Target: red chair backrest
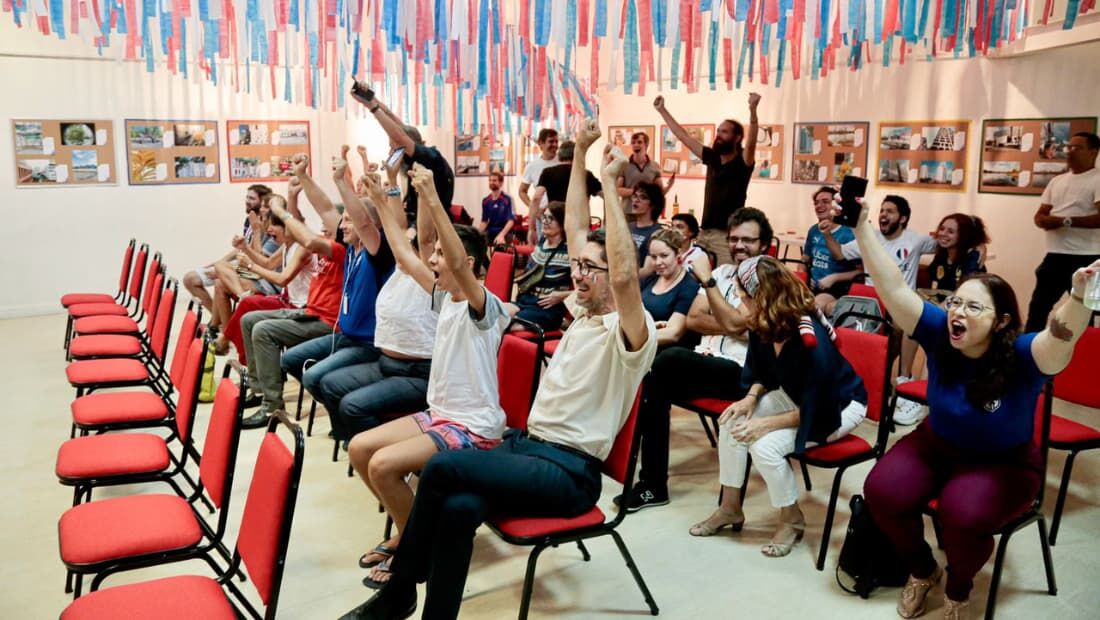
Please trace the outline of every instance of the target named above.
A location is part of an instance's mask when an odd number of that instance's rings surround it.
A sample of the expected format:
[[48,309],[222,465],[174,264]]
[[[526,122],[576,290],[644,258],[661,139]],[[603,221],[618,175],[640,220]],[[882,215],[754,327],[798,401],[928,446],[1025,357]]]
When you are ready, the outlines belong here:
[[124,255],[122,266],[119,278],[118,290],[125,293],[133,261],[136,240],[132,238],[127,245]]
[[199,317],[193,309],[189,308],[185,314],[179,330],[171,364],[169,371],[169,378],[172,384],[178,388],[182,381],[185,368],[186,355],[191,341],[198,338],[198,331]]
[[[149,315],[153,326],[150,336],[150,342],[153,355],[163,363],[167,348],[171,325],[173,321],[177,290],[170,281],[167,286],[163,286],[163,292],[157,295],[161,298],[155,308],[155,312]],[[160,287],[164,276],[158,276],[154,286]]]
[[152,259],[147,273],[141,307],[142,311],[147,315],[151,315],[155,310],[159,299],[160,287],[156,285],[158,277],[163,281],[163,276],[159,254]]
[[485,287],[502,301],[507,302],[511,301],[511,296],[514,274],[514,255],[506,251],[497,251],[492,255],[485,279]]
[[[210,421],[204,442],[199,471],[200,480],[211,499],[218,508],[222,508],[228,499],[231,488],[231,477],[235,463],[237,445],[240,433],[241,395],[241,388],[227,377],[223,377],[218,385],[215,395]],[[202,349],[202,340],[198,339],[194,342]]]
[[616,438],[611,451],[603,464],[603,471],[606,475],[624,485],[630,468],[632,452],[641,394],[641,385],[639,387],[629,414]]
[[881,421],[885,409],[888,409],[890,374],[893,361],[890,349],[890,341],[887,336],[859,331],[851,328],[837,327],[837,348],[853,368],[863,381],[868,396],[867,417],[872,420]]
[[200,379],[202,374],[205,349],[203,339],[194,339],[188,349],[186,368],[182,382],[178,387],[178,397],[175,418],[176,431],[181,442],[186,442],[190,437],[193,426],[194,415],[197,407]]
[[299,427],[294,426],[295,448],[293,454],[275,432],[267,432],[260,446],[242,517],[237,544],[237,549],[251,579],[268,610],[267,617],[273,617],[272,607],[277,600],[278,593],[301,472],[304,441]]
[[773,238],[772,242],[769,246],[766,251],[766,255],[777,258],[779,253],[779,242],[777,238]]
[[1100,327],[1087,327],[1077,343],[1069,365],[1054,378],[1054,397],[1082,406],[1092,408],[1100,408],[1100,381],[1097,374],[1097,365],[1100,361]]
[[808,284],[808,278],[809,274],[804,271],[793,271],[792,274],[798,279],[805,284]]
[[539,371],[538,346],[536,342],[510,334],[505,334],[500,345],[497,368],[500,403],[506,415],[506,423],[509,428],[525,430]]
[[148,246],[144,243],[139,249],[132,269],[130,275],[128,295],[131,299],[136,300],[141,298],[142,287],[143,279],[145,275],[148,257]]

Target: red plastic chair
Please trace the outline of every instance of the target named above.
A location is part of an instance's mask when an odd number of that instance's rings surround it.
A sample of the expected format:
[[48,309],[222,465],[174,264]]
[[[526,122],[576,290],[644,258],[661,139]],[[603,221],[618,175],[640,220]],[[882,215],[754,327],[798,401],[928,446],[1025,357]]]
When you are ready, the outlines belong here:
[[[219,619],[235,619],[241,617],[275,619],[304,457],[304,439],[300,427],[290,422],[283,411],[273,416],[259,451],[245,504],[236,545],[228,571],[208,561],[218,578],[199,576],[176,576],[95,591],[74,601],[61,614],[62,620],[83,620],[107,618],[157,618],[162,620]],[[231,580],[233,576],[244,567],[262,602],[267,607],[262,615]],[[293,453],[275,433],[279,425],[286,425],[293,434]]]
[[62,296],[60,301],[63,307],[67,308],[72,305],[84,303],[110,303],[114,302],[123,303],[127,301],[127,287],[136,244],[136,240],[131,237],[124,251],[122,266],[118,282],[118,290],[114,295],[106,293],[69,293]]
[[142,358],[147,361],[164,358],[168,343],[168,338],[174,317],[175,306],[178,294],[178,282],[171,278],[164,283],[163,275],[158,275],[154,282],[154,287],[161,292],[151,295],[150,301],[156,304],[148,314],[152,328],[147,339],[140,335],[108,334],[95,334],[80,336],[70,342],[69,357],[74,360],[86,359],[131,357]]
[[[140,307],[142,291],[147,264],[149,251],[147,244],[141,244],[133,263],[133,267],[128,271],[129,279],[126,296],[120,302],[125,304],[127,308],[133,303],[132,312],[136,313]],[[77,321],[72,312],[73,309],[86,304],[74,303],[66,306],[68,313],[64,346],[66,352]],[[126,311],[123,315],[128,314],[132,311]],[[110,303],[120,303],[118,302],[106,302]]]
[[[73,319],[70,339],[66,346],[67,355],[71,356],[69,350],[73,337],[81,335],[108,334],[117,334],[138,336],[148,339],[152,326],[152,314],[157,307],[162,290],[164,278],[164,267],[160,266],[158,270],[150,270],[150,286],[145,287],[140,307],[142,312],[136,317],[126,316],[115,314],[85,316]],[[139,321],[144,316],[144,325],[139,325]],[[161,285],[155,284],[159,280]]]
[[[126,496],[83,503],[69,509],[61,516],[58,526],[60,555],[71,576],[75,575],[75,597],[80,597],[83,575],[96,574],[90,589],[95,591],[106,576],[117,572],[190,559],[201,559],[216,567],[210,553],[215,550],[229,563],[232,558],[222,542],[226,526],[240,431],[246,375],[241,374],[238,386],[228,376],[232,368],[241,366],[232,363],[226,365],[225,373],[217,388],[199,470],[200,487],[188,498],[173,494],[151,494]],[[212,527],[199,514],[193,503],[205,493],[220,510],[216,525]]]
[[[1100,328],[1087,327],[1077,344],[1069,366],[1055,377],[1053,384],[1053,397],[1088,408],[1100,409],[1100,389],[1097,382],[1096,366],[1100,356]],[[1051,523],[1050,544],[1055,545],[1075,458],[1079,452],[1100,448],[1100,430],[1059,416],[1053,415],[1050,437],[1050,448],[1069,452],[1065,461],[1055,509]]]
[[485,287],[503,302],[510,302],[513,287],[515,254],[508,250],[499,250],[492,255],[485,279]]
[[[75,304],[67,307],[69,316],[75,319],[87,316],[118,315],[127,315],[140,320],[148,303],[148,298],[152,290],[150,287],[156,275],[162,273],[161,257],[160,253],[155,253],[145,274],[145,282],[137,281],[137,292],[144,291],[142,303],[131,308],[127,305],[120,304],[115,302],[103,303],[87,303]],[[140,269],[133,274],[138,275]]]
[[526,431],[526,423],[538,388],[543,355],[541,341],[526,339],[511,333],[505,333],[499,350],[497,368],[500,403],[506,415],[506,423],[509,428]]
[[808,285],[809,281],[809,276],[808,272],[804,271],[792,271],[791,273],[799,280],[804,284]]
[[[73,487],[73,506],[90,499],[95,487],[160,481],[168,484],[180,497],[187,497],[174,479],[179,476],[185,479],[194,491],[199,487],[185,470],[190,454],[194,453],[192,433],[206,347],[206,342],[195,338],[188,349],[184,378],[179,390],[179,403],[171,432],[167,437],[153,433],[107,433],[70,439],[61,445],[56,459],[55,472],[61,484]],[[169,443],[175,440],[182,445],[178,455],[171,452]]]
[[[564,543],[577,542],[585,561],[591,560],[583,540],[609,535],[613,538],[627,566],[641,590],[652,615],[657,615],[659,610],[634,561],[617,529],[628,513],[624,510],[619,511],[614,519],[608,521],[599,506],[594,506],[587,512],[574,518],[528,518],[516,516],[492,518],[486,523],[497,535],[510,544],[533,547],[528,560],[519,615],[520,620],[524,620],[528,614],[538,556],[548,547],[555,547]],[[628,417],[617,436],[611,452],[603,464],[603,473],[622,484],[624,498],[631,495],[639,444],[636,424],[641,392],[640,388]]]
[[900,384],[896,386],[896,391],[899,397],[903,397],[927,406],[927,392],[928,382],[925,378],[921,380],[913,380]]
[[872,298],[878,302],[880,310],[885,314],[885,307],[873,286],[862,283],[856,282],[851,285],[848,295],[866,297]]

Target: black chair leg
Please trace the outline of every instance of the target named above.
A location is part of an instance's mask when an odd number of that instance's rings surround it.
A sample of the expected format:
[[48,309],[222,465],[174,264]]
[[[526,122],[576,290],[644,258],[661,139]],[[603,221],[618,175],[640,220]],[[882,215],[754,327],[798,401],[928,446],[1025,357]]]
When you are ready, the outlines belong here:
[[800,461],[800,464],[805,486],[807,491],[812,491],[812,485],[810,475],[807,466],[805,462]]
[[610,533],[614,540],[627,566],[641,590],[652,615],[656,616],[659,612],[658,607],[640,573],[619,533],[615,530],[611,530]]
[[312,430],[314,422],[316,410],[316,401],[311,402],[311,403],[307,427],[307,436],[312,436]]
[[1068,487],[1074,462],[1077,452],[1072,450],[1068,455],[1065,462],[1057,500],[1051,524],[1049,542],[1051,546],[1056,545],[1056,541],[1066,498],[1068,491]]
[[846,468],[839,468],[835,476],[828,505],[819,554],[816,565],[818,571],[822,571],[824,568],[836,508],[842,476]]
[[1040,515],[1037,522],[1043,555],[1044,565],[1047,581],[1048,589],[1048,593],[1053,596],[1057,595],[1057,588],[1051,551],[1050,547],[1053,543],[1048,544],[1046,523],[1044,517]]
[[303,400],[304,394],[304,387],[300,382],[299,388],[296,407],[295,420],[296,422],[301,420]]
[[75,573],[75,581],[73,589],[73,594],[74,600],[82,595],[82,589],[83,575],[79,573]]
[[985,616],[985,620],[991,620],[994,616],[997,592],[1003,568],[1004,557],[1008,542],[1011,536],[1011,532],[1004,532],[1001,536],[997,547],[992,575],[990,583]]
[[746,467],[744,479],[740,491],[740,495],[739,502],[741,506],[743,506],[747,490],[747,485],[751,471],[752,461],[751,454],[746,454]]
[[526,620],[528,615],[533,588],[534,575],[538,557],[546,547],[542,546],[534,546],[528,559],[520,607],[518,615],[519,620]]
[[713,433],[705,415],[697,412],[700,422],[703,427],[709,442],[712,448],[717,448],[717,443],[715,433]]
[[577,542],[578,549],[581,551],[583,560],[587,562],[590,561],[591,557],[586,547],[580,539]]
[[71,594],[73,591],[73,581],[74,575],[72,571],[67,570],[66,573],[65,594]]
[[386,540],[392,539],[392,534],[394,523],[392,517],[387,516],[384,532],[384,536]]
[[338,460],[340,441],[339,439],[334,439],[331,461],[336,463]]

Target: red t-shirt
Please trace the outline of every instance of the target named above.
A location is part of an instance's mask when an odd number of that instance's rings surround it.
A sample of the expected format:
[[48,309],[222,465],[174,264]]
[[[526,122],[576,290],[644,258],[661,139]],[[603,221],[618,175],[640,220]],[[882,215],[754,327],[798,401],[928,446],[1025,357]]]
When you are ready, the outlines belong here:
[[306,307],[306,313],[319,318],[331,327],[335,325],[338,317],[343,289],[344,267],[347,247],[330,239],[332,252],[330,257],[318,255],[318,271],[311,281]]

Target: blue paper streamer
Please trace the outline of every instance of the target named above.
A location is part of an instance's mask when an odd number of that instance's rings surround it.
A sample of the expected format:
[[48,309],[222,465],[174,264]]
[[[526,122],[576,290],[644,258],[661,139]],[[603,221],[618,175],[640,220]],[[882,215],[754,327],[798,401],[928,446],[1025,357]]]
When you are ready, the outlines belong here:
[[479,9],[478,48],[477,52],[478,72],[476,86],[475,98],[483,96],[487,93],[488,81],[488,39],[490,32],[488,25],[489,11],[489,5],[488,0],[480,0],[479,5]]
[[[738,22],[745,22],[747,19],[750,6],[751,0],[737,0],[735,4],[734,19]],[[816,0],[808,0],[812,2]]]
[[596,0],[595,5],[595,17],[593,33],[597,37],[607,37],[607,0]]
[[673,91],[678,88],[679,80],[679,69],[682,40],[677,39],[674,46],[670,67],[670,87]]
[[49,21],[53,32],[57,34],[58,38],[64,40],[66,36],[64,25],[64,0],[49,0]]
[[712,91],[717,90],[717,60],[718,38],[718,22],[714,20],[710,20],[708,57],[709,67],[709,86]]

